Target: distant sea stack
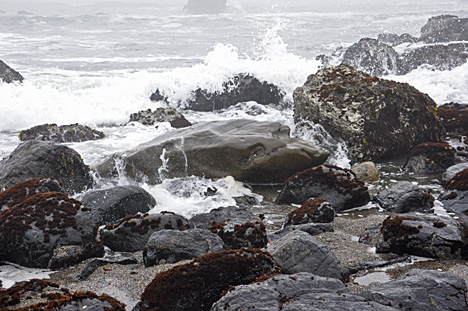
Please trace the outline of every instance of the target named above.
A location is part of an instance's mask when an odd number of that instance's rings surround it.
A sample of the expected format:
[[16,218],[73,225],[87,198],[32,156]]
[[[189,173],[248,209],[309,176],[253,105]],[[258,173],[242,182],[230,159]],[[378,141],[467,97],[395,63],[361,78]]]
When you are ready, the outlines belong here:
[[227,0],[189,0],[186,6],[185,5],[185,9],[186,11],[192,14],[214,14],[221,13],[225,10],[226,6]]

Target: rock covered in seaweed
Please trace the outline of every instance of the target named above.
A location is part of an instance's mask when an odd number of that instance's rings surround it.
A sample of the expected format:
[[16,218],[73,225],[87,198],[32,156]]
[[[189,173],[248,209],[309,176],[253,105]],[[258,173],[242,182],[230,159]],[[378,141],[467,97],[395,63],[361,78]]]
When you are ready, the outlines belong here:
[[123,154],[117,154],[98,165],[97,169],[101,176],[113,176],[118,174],[115,165],[115,161],[123,161],[123,170],[129,178],[153,184],[160,183],[162,178],[197,176],[214,179],[231,176],[240,181],[262,183],[277,183],[282,182],[293,174],[312,166],[322,164],[329,154],[310,143],[289,136],[289,127],[273,122],[261,122],[243,119],[235,119],[224,121],[201,122],[184,129],[179,129],[166,133]]
[[453,103],[447,103],[443,105],[438,107],[438,115],[447,131],[452,134],[462,135],[468,131],[468,105],[461,104],[451,102]]
[[147,287],[141,297],[141,301],[137,305],[134,310],[142,311],[157,310],[164,311],[185,310],[189,311],[196,310],[210,310],[212,304],[221,298],[221,294],[232,286],[251,283],[263,275],[272,275],[277,273],[279,268],[274,259],[267,252],[260,250],[240,249],[242,250],[232,250],[209,254],[199,258],[188,264],[177,266],[167,271],[159,273]]
[[110,296],[104,295],[99,296],[91,291],[70,293],[68,289],[62,288],[57,284],[47,281],[34,279],[23,284],[14,286],[6,290],[0,290],[0,308],[3,310],[29,310],[50,311],[54,310],[67,311],[80,311],[85,309],[92,310],[102,310],[125,311],[125,305]]
[[21,74],[16,71],[0,60],[0,80],[4,82],[5,83],[11,83],[16,81],[21,83],[24,79]]
[[290,310],[307,310],[311,311],[328,310],[355,311],[353,310],[368,311],[390,311],[398,309],[371,301],[367,301],[357,294],[351,293],[347,287],[340,281],[332,278],[326,278],[307,273],[296,273],[298,274],[267,276],[247,285],[240,285],[230,290],[218,301],[212,307],[212,311],[257,310],[267,310],[271,311]]
[[65,192],[61,184],[55,178],[51,177],[52,178],[38,178],[29,180],[19,183],[12,187],[0,193],[0,212],[4,210],[20,203],[30,197],[38,193],[59,192]]
[[45,178],[51,176],[59,180],[67,193],[78,193],[84,190],[92,187],[94,181],[90,173],[90,169],[83,161],[80,155],[74,150],[66,146],[57,144],[51,142],[27,141],[22,143],[7,157],[0,161],[0,188],[8,188],[27,180],[35,178]]
[[445,209],[449,210],[448,211],[460,214],[468,215],[468,168],[466,168],[454,175],[445,185],[445,192],[439,196],[439,200],[443,203]]
[[92,210],[95,222],[99,225],[107,225],[112,224],[125,217],[130,215],[134,215],[138,213],[144,213],[148,212],[156,205],[156,201],[152,195],[142,188],[138,186],[131,186],[118,186],[106,189],[98,190],[92,190],[83,195],[81,199],[82,203]]
[[69,198],[66,194],[58,192],[51,192],[47,193],[39,193],[0,213],[0,259],[16,263],[27,267],[56,268],[72,265],[90,257],[102,255],[103,251],[102,243],[97,239],[98,227],[94,224],[92,215],[89,209],[81,205],[79,201]]
[[328,202],[322,199],[318,198],[319,199],[310,199],[305,202],[301,207],[289,213],[286,222],[285,226],[291,225],[295,225],[311,223],[329,223],[333,221],[335,215],[335,211]]
[[43,141],[52,141],[57,143],[74,142],[82,142],[92,140],[96,140],[104,138],[105,134],[102,132],[80,124],[76,124],[57,126],[57,124],[45,124],[39,125],[26,130],[22,130],[19,135],[19,139],[22,141],[36,140]]
[[223,251],[226,247],[222,239],[217,235],[206,229],[189,229],[184,231],[170,230],[160,230],[152,234],[145,247],[143,254],[144,263],[146,267],[158,264],[162,259],[167,263],[174,263],[182,260],[198,258],[209,253],[213,253]]
[[154,112],[150,109],[139,111],[138,113],[134,113],[130,115],[130,122],[138,122],[144,125],[154,125],[157,123],[166,122],[170,122],[171,126],[175,128],[182,128],[187,127],[193,124],[187,120],[184,115],[183,115],[174,108],[157,108]]
[[422,212],[426,213],[431,212],[434,205],[434,197],[430,194],[426,188],[416,185],[406,181],[402,181],[378,193],[373,200],[385,210],[394,213],[399,213]]
[[428,96],[420,92],[410,85],[377,78],[355,70],[351,66],[341,65],[336,67],[328,66],[309,76],[304,86],[296,88],[293,95],[295,104],[294,121],[299,125],[304,120],[320,124],[335,138],[346,142],[352,159],[359,162],[368,160],[372,161],[380,158],[399,155],[407,152],[414,146],[420,143],[441,141],[443,137],[443,128],[436,114],[436,103]]
[[157,231],[166,229],[183,231],[189,229],[191,226],[188,220],[184,217],[171,212],[163,212],[155,214],[131,215],[124,218],[114,225],[109,225],[101,230],[101,235],[104,245],[115,251],[136,252],[144,249],[146,244],[153,233]]
[[328,202],[337,212],[348,209],[365,205],[370,201],[368,190],[364,183],[356,178],[355,174],[350,170],[331,165],[321,165],[296,174],[289,178],[285,183],[277,199],[277,203],[287,203],[302,204],[311,198],[321,198]]
[[381,229],[382,236],[377,245],[377,252],[384,253],[390,252],[401,255],[408,254],[425,257],[441,259],[459,259],[468,257],[468,230],[465,224],[450,217],[431,215],[411,215],[399,216],[389,216],[383,223]]
[[445,142],[439,142],[437,143],[423,143],[418,145],[412,149],[404,166],[404,169],[410,172],[418,174],[432,174],[443,173],[451,166],[456,164],[456,153],[455,149]]

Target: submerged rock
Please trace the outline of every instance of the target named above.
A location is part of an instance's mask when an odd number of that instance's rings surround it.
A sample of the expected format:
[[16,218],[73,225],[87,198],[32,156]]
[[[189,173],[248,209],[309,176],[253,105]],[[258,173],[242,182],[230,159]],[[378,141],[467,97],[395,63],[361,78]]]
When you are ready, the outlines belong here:
[[211,309],[213,311],[256,310],[267,310],[271,311],[290,310],[307,310],[311,311],[328,310],[355,311],[353,310],[368,311],[389,311],[397,309],[374,302],[365,300],[360,296],[350,292],[348,288],[341,282],[332,278],[326,278],[307,273],[299,273],[291,275],[284,275],[266,276],[254,283],[247,285],[240,285],[227,292],[220,300],[215,303]]
[[92,187],[93,181],[89,167],[85,165],[80,155],[74,150],[66,146],[48,142],[28,141],[22,143],[7,157],[0,161],[0,188],[8,188],[28,179],[41,178],[52,176],[62,183],[64,190],[71,194],[81,192],[84,190]]
[[29,180],[19,183],[12,187],[0,193],[0,212],[4,210],[14,206],[33,196],[38,193],[59,192],[65,192],[62,186],[59,181],[52,177],[53,178],[38,178]]
[[377,245],[377,252],[384,253],[390,252],[401,255],[408,254],[425,257],[441,259],[454,259],[467,258],[468,254],[468,231],[466,226],[462,223],[450,217],[431,215],[407,215],[405,216],[390,216],[383,222],[381,230],[382,236]]
[[278,273],[279,267],[269,253],[259,250],[253,250],[244,249],[240,250],[232,250],[209,254],[197,259],[190,263],[178,266],[158,274],[150,284],[146,287],[139,303],[134,310],[144,311],[157,310],[163,311],[184,310],[190,311],[195,310],[210,310],[213,303],[220,299],[223,291],[227,291],[230,287],[242,284],[249,284],[264,275],[272,275]]
[[0,80],[4,82],[5,83],[11,83],[16,81],[21,83],[24,79],[21,74],[20,74],[16,71],[0,60]]
[[138,113],[134,113],[130,115],[130,122],[138,122],[144,125],[154,125],[157,123],[166,122],[170,122],[171,126],[175,128],[182,128],[187,127],[193,124],[187,120],[184,115],[183,115],[174,108],[158,108],[152,113],[151,109],[139,111]]
[[82,203],[89,208],[90,208],[93,214],[95,222],[99,225],[107,225],[112,224],[125,217],[130,215],[134,215],[138,213],[144,213],[148,212],[156,205],[156,201],[152,195],[142,188],[137,186],[119,186],[101,190],[93,190],[85,194],[81,199]]
[[404,182],[399,182],[391,187],[380,192],[373,200],[385,210],[394,213],[426,212],[427,213],[432,212],[432,208],[434,207],[434,197],[428,192],[426,188],[410,183],[412,182],[402,181]]
[[143,254],[144,263],[146,267],[157,265],[162,259],[167,263],[175,263],[182,260],[198,258],[209,253],[213,253],[223,251],[226,247],[222,239],[217,235],[206,229],[190,229],[185,231],[167,230],[160,230],[152,234],[145,247]]
[[421,29],[421,35],[419,40],[428,43],[442,42],[457,41],[468,41],[468,18],[460,18],[454,15],[441,15],[439,16],[431,17],[425,25]]
[[38,125],[26,130],[22,130],[19,135],[19,139],[22,141],[36,140],[41,141],[52,141],[57,143],[74,142],[81,142],[101,139],[105,137],[104,133],[83,125],[77,124],[58,126],[55,124],[46,124],[42,125]]
[[48,193],[39,193],[12,207],[0,213],[0,260],[10,261],[27,267],[48,268],[57,268],[72,265],[90,257],[102,255],[103,251],[103,246],[97,239],[98,228],[95,224],[90,210],[82,205],[79,201],[69,198],[66,194],[58,192],[50,192]]
[[328,202],[337,212],[348,209],[365,205],[370,201],[368,190],[364,183],[356,178],[355,174],[351,170],[329,165],[323,165],[311,168],[300,173],[294,175],[286,181],[277,199],[277,203],[285,203],[302,204],[311,198],[321,198]]
[[328,156],[328,152],[323,151],[312,144],[298,139],[290,138],[288,127],[274,122],[261,122],[241,119],[237,120],[206,122],[198,123],[188,128],[171,131],[141,145],[134,150],[109,158],[97,167],[98,172],[103,176],[111,176],[118,173],[115,166],[115,160],[122,160],[124,164],[122,169],[129,177],[138,181],[144,181],[150,184],[157,184],[164,178],[185,177],[194,175],[214,179],[232,176],[237,180],[246,182],[269,183],[281,183],[291,175],[309,167],[323,163]]
[[114,225],[109,225],[101,230],[101,235],[104,245],[115,251],[134,252],[139,251],[144,249],[148,240],[154,232],[167,229],[183,231],[188,229],[191,227],[189,221],[184,217],[171,212],[162,212],[157,214],[143,214],[127,216]]
[[376,78],[345,65],[335,67],[329,66],[308,77],[305,84],[294,91],[295,110],[294,117],[296,123],[306,120],[321,124],[334,138],[346,141],[352,159],[359,162],[368,160],[372,161],[385,157],[394,156],[408,152],[411,148],[419,143],[441,141],[443,137],[443,128],[436,115],[436,103],[429,97],[407,84]]
[[410,172],[418,174],[436,174],[445,172],[445,170],[456,163],[456,153],[455,149],[445,142],[440,142],[438,143],[424,143],[418,145],[412,149],[404,166],[404,169]]
[[450,310],[468,310],[468,303],[466,298],[468,294],[467,286],[463,278],[449,273],[436,271],[426,270],[412,269],[396,280],[392,281],[370,288],[363,293],[365,297],[382,304],[394,306],[400,310],[419,310],[423,311]]

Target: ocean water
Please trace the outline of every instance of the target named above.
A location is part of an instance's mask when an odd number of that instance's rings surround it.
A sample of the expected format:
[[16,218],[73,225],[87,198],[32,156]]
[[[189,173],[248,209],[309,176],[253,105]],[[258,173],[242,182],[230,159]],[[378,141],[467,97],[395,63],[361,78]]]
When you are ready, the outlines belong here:
[[[293,107],[263,107],[260,114],[254,112],[259,105],[251,102],[214,113],[187,112],[179,102],[189,98],[192,91],[200,87],[213,91],[220,90],[224,81],[235,74],[247,72],[276,85],[286,92],[286,100],[292,101],[292,92],[321,67],[315,56],[322,54],[330,54],[338,48],[349,46],[364,37],[376,37],[382,32],[403,33],[419,36],[420,29],[430,17],[442,14],[452,14],[468,18],[468,0],[429,1],[425,0],[406,1],[358,0],[341,3],[337,0],[326,1],[264,1],[228,0],[227,12],[217,15],[190,15],[182,10],[185,1],[154,1],[150,3],[99,3],[80,5],[31,3],[3,0],[0,4],[0,58],[26,78],[22,84],[0,84],[0,159],[9,155],[19,143],[18,135],[21,130],[45,123],[69,124],[80,123],[104,131],[106,135],[104,140],[67,144],[80,153],[87,164],[93,166],[112,153],[130,149],[172,129],[167,123],[154,128],[128,122],[130,113],[167,106],[163,103],[149,101],[150,94],[158,88],[175,99],[168,106],[179,108],[189,121],[195,122],[237,118],[277,121],[291,127],[293,135],[308,140],[312,139],[311,133],[294,131]],[[232,179],[210,180],[194,177],[173,180],[169,179],[157,186],[141,185],[156,198],[157,205],[152,212],[169,210],[189,217],[216,207],[235,204],[234,197],[247,194],[255,196],[261,201],[264,197]],[[404,76],[388,76],[393,80],[407,82],[429,95],[440,105],[450,101],[468,103],[468,63],[451,71],[434,71],[427,68],[420,68]],[[347,167],[349,163],[343,146],[339,146],[338,151],[329,162]],[[100,181],[99,187],[129,184],[133,182],[122,175],[117,180],[107,183]],[[209,186],[219,190],[215,196],[207,197],[203,194]]]

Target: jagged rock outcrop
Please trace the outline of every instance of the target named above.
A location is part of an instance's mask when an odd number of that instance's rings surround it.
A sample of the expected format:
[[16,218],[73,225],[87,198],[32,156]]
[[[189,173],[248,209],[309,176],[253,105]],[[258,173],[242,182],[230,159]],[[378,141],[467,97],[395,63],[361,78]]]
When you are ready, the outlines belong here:
[[81,192],[92,187],[94,181],[90,173],[90,169],[83,161],[80,155],[74,150],[66,146],[49,142],[31,141],[27,141],[22,143],[7,157],[0,161],[0,188],[9,188],[19,183],[30,179],[52,177],[60,181],[66,192],[71,194]]
[[336,67],[328,66],[309,76],[304,86],[297,88],[294,92],[295,111],[294,116],[295,121],[300,127],[303,120],[321,124],[334,138],[346,141],[351,158],[358,162],[369,160],[371,161],[408,152],[411,148],[419,143],[441,141],[443,137],[443,128],[436,115],[436,103],[428,96],[420,92],[410,85],[377,78],[355,70],[351,66],[341,65]]
[[[173,128],[182,128],[187,127],[193,124],[187,120],[184,115],[183,115],[174,108],[157,108],[154,112],[150,109],[139,111],[138,113],[134,113],[130,115],[130,122],[138,122],[144,125],[154,125],[157,123],[165,122],[169,122]],[[156,95],[154,97],[160,99]]]
[[38,125],[26,130],[22,130],[19,135],[19,139],[22,141],[36,140],[41,141],[52,141],[57,143],[74,142],[82,142],[92,140],[96,140],[104,138],[105,134],[101,131],[96,130],[89,127],[78,124],[65,125],[61,126],[57,126],[57,124],[44,124],[42,125]]
[[431,17],[425,25],[421,29],[421,35],[419,40],[428,43],[444,42],[455,41],[468,41],[468,18],[460,18],[454,15],[441,15],[439,16]]
[[6,83],[11,83],[16,81],[21,83],[24,79],[21,74],[16,71],[7,65],[7,64],[0,60],[0,80]]
[[227,176],[231,176],[240,181],[266,183],[281,183],[291,175],[309,167],[323,163],[328,156],[328,152],[323,151],[311,143],[289,137],[289,127],[273,122],[261,122],[241,119],[237,120],[206,122],[198,123],[188,128],[171,131],[143,144],[131,151],[116,155],[106,160],[97,167],[98,172],[103,176],[111,176],[117,174],[115,160],[123,160],[124,165],[122,169],[128,177],[138,181],[144,181],[150,184],[157,184],[164,178],[185,177],[193,175],[208,178],[223,178]]

